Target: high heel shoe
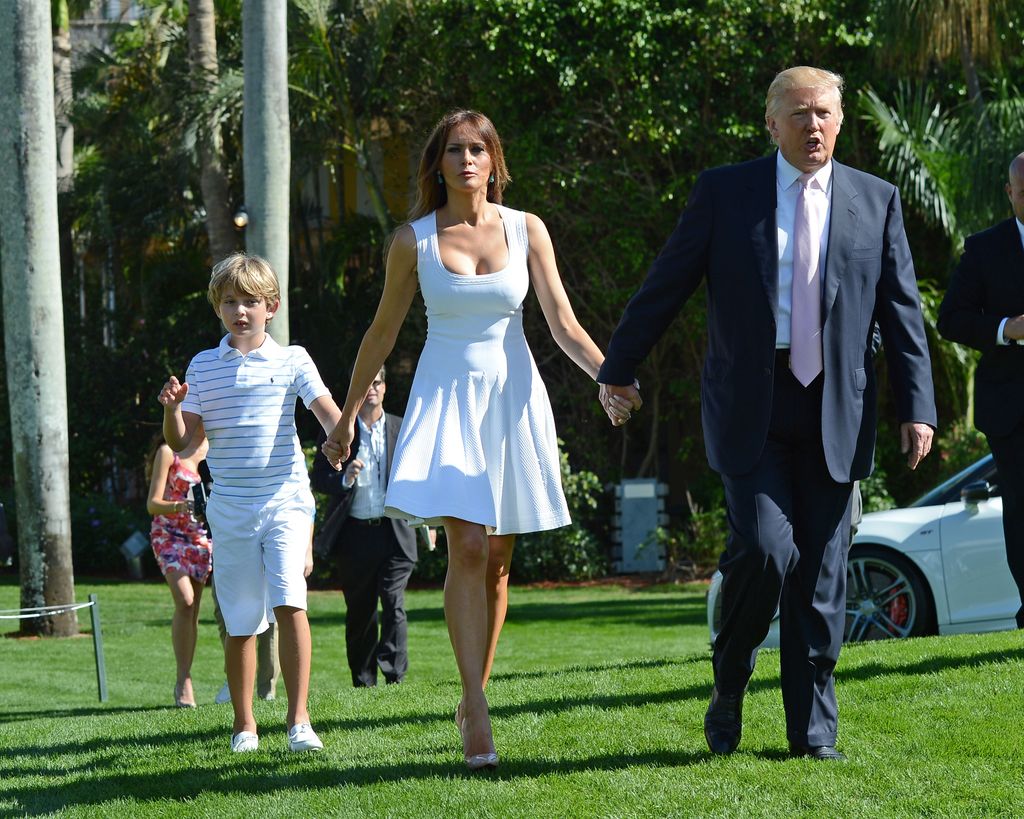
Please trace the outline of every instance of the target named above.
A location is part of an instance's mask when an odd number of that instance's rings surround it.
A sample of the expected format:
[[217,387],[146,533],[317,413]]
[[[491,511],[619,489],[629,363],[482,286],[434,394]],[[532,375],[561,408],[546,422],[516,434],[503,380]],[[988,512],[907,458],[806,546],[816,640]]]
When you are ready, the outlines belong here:
[[175,707],[181,709],[193,709],[197,707],[196,702],[186,702],[182,700],[183,693],[178,686],[175,686],[174,693],[174,699]]
[[[499,758],[496,751],[485,753],[472,755],[464,752],[464,760],[467,767],[470,771],[476,771],[488,768],[494,769],[498,767],[499,763]],[[461,715],[458,708],[456,709],[456,722],[459,726],[460,734],[463,742],[464,750],[466,743],[466,727],[467,723],[465,717]],[[461,716],[461,723],[458,721]]]

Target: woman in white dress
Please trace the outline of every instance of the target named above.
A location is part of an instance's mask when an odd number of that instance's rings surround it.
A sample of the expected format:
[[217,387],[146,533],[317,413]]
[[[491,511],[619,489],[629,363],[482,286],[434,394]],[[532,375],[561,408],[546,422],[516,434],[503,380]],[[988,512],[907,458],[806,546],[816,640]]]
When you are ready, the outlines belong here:
[[[385,284],[378,310],[360,345],[340,423],[324,445],[324,453],[338,469],[350,456],[353,427],[363,395],[391,351],[418,286],[425,302],[429,328],[392,462],[386,500],[386,515],[445,526],[450,557],[443,596],[446,620],[464,692],[455,714],[467,766],[474,770],[498,765],[484,692],[507,607],[508,572],[516,534],[559,527],[570,522],[561,484],[555,431],[548,397],[522,331],[523,301],[531,282],[554,340],[594,380],[604,357],[574,315],[558,273],[550,236],[539,217],[501,206],[502,193],[509,179],[500,142],[491,120],[475,111],[452,111],[440,120],[423,149],[418,172],[418,198],[407,223],[396,230],[387,252]],[[631,406],[602,392],[601,400],[614,425],[626,422]]]

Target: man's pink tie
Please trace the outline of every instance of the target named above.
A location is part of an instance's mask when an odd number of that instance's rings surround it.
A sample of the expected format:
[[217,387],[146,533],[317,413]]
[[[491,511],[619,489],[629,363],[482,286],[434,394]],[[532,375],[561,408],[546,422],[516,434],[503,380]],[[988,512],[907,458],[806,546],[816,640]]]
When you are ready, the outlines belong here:
[[791,370],[804,387],[811,383],[823,369],[821,326],[821,279],[819,265],[821,227],[811,201],[811,174],[804,173],[798,178],[801,186],[797,201],[793,235],[793,265],[791,325]]

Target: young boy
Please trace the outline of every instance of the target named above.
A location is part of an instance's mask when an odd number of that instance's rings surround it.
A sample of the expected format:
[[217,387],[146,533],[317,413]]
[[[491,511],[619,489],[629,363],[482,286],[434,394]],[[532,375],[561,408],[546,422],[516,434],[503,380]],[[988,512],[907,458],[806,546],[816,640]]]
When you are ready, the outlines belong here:
[[205,430],[210,445],[207,461],[215,483],[207,507],[207,518],[216,537],[215,568],[219,600],[229,636],[225,646],[228,681],[235,716],[230,748],[235,752],[256,751],[259,742],[252,704],[255,669],[255,636],[266,630],[272,617],[278,625],[282,675],[288,693],[288,740],[291,751],[314,751],[324,747],[311,726],[307,708],[311,647],[306,608],[305,562],[314,503],[294,421],[295,400],[299,396],[329,434],[341,416],[307,352],[300,346],[281,347],[265,332],[281,300],[277,276],[264,258],[238,253],[215,265],[208,290],[209,300],[228,332],[217,348],[200,352],[190,363],[184,384],[171,375],[157,398],[164,407],[163,431],[167,442],[175,452],[185,447],[197,431]]

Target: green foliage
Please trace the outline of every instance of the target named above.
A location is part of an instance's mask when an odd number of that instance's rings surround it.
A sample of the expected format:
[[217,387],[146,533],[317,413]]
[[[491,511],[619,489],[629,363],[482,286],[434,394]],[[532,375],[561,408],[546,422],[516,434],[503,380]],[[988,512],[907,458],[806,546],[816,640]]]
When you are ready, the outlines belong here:
[[[568,526],[546,531],[519,535],[516,540],[511,570],[511,580],[520,583],[543,581],[568,581],[587,580],[606,575],[608,568],[608,555],[593,532],[599,501],[603,494],[601,482],[595,474],[587,471],[571,472],[567,453],[562,449],[560,456],[563,489],[573,522]],[[440,582],[447,572],[447,544],[443,530],[439,530],[436,550],[425,552],[421,547],[414,579],[420,582]]]
[[935,445],[939,459],[943,465],[944,474],[951,476],[964,469],[988,453],[989,449],[985,436],[970,424],[963,419],[958,419],[944,428],[938,436]]
[[[110,576],[125,576],[126,562],[118,547],[135,531],[141,531],[148,539],[151,519],[144,511],[122,506],[102,492],[82,495],[71,494],[71,520],[74,569],[76,573]],[[143,555],[151,573],[156,569],[151,554],[148,550]]]
[[870,476],[860,481],[859,485],[862,498],[862,508],[864,513],[887,510],[895,507],[896,503],[888,489],[887,475],[885,469],[877,465]]

